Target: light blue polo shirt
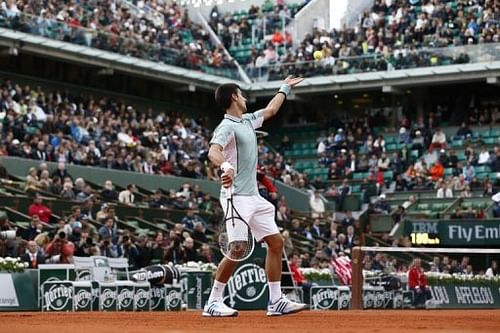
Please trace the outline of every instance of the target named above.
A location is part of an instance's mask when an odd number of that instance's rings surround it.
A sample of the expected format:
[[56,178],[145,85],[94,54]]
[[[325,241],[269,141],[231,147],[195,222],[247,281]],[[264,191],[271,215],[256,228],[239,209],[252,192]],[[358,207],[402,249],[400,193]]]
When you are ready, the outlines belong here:
[[[219,144],[223,149],[223,154],[225,161],[229,162],[235,169],[235,177],[233,185],[233,193],[239,195],[258,195],[258,190],[256,176],[257,172],[258,152],[257,138],[255,133],[255,129],[260,128],[264,120],[263,111],[258,111],[253,113],[243,114],[241,119],[227,114],[214,131],[210,144]],[[222,195],[226,191],[221,191]]]

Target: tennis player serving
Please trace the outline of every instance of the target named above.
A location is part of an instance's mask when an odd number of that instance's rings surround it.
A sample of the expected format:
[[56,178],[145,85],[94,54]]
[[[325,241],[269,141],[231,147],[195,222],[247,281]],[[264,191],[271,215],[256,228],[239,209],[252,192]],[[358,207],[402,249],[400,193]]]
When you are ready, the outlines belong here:
[[[239,86],[232,83],[220,85],[215,92],[215,99],[218,105],[225,110],[224,118],[216,128],[210,143],[208,157],[216,166],[220,166],[223,173],[221,177],[221,204],[226,213],[228,206],[226,195],[232,195],[232,203],[248,226],[251,232],[257,241],[263,241],[267,242],[266,268],[269,290],[269,303],[267,309],[267,316],[278,316],[293,313],[305,309],[306,305],[288,300],[281,292],[281,280],[282,266],[281,259],[284,243],[275,221],[275,207],[259,195],[256,178],[258,157],[257,142],[255,130],[261,127],[264,121],[276,115],[293,87],[302,82],[304,78],[294,78],[290,76],[285,79],[277,94],[264,109],[251,113],[247,113],[246,100]],[[218,267],[209,299],[204,308],[203,316],[220,317],[237,316],[238,311],[223,304],[223,294],[225,286],[238,264],[238,260],[230,260],[226,255]],[[233,253],[245,250],[244,245],[241,241],[247,239],[247,227],[233,229],[230,225],[227,229],[227,238],[239,246],[233,248]],[[231,192],[225,193],[230,188]]]

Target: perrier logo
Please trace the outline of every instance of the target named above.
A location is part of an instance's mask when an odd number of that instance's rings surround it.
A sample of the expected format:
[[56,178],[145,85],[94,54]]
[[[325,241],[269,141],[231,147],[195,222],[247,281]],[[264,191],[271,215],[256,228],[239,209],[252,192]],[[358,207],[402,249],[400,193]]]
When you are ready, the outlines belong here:
[[167,305],[169,309],[176,309],[180,304],[181,300],[181,296],[179,292],[175,290],[170,290],[167,295]]
[[58,284],[53,284],[49,290],[44,292],[45,303],[47,310],[61,311],[67,309],[68,304],[72,298],[72,288],[64,285]]
[[138,308],[144,308],[148,306],[149,298],[149,293],[147,289],[141,288],[140,289],[136,289],[136,291],[134,297],[135,303]]
[[134,295],[133,291],[127,288],[123,288],[119,293],[118,297],[118,301],[120,305],[120,308],[127,308],[131,307],[133,303]]
[[114,302],[115,302],[116,296],[116,291],[112,290],[113,289],[105,288],[101,294],[101,303],[102,303],[104,308],[110,308],[112,307]]
[[242,302],[249,303],[254,302],[262,296],[266,290],[267,286],[267,282],[265,270],[253,263],[248,263],[241,266],[237,269],[228,283],[228,289],[230,305],[233,306],[236,302],[236,298]]
[[92,299],[92,293],[89,291],[85,289],[80,289],[75,294],[75,300],[74,298],[76,308],[81,309],[89,308],[90,310],[90,306]]
[[321,309],[323,310],[332,309],[334,305],[334,303],[338,298],[338,291],[337,289],[329,288],[321,288],[316,290],[312,297],[312,304],[314,309]]

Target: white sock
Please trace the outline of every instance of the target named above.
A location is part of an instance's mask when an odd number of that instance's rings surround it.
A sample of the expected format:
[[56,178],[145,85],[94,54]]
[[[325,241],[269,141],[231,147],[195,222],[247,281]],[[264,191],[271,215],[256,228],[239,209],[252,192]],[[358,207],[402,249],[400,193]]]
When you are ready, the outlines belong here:
[[273,282],[268,282],[269,290],[269,298],[271,303],[275,303],[282,295],[281,290],[281,281],[275,281]]
[[216,280],[214,280],[214,284],[212,288],[211,293],[209,297],[208,303],[212,303],[214,301],[222,301],[224,289],[226,285],[226,283],[223,283]]

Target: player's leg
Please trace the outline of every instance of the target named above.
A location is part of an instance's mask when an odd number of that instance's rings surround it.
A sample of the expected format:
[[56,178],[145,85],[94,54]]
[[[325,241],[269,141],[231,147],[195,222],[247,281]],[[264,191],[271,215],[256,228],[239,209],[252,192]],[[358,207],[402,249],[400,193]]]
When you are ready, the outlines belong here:
[[220,263],[217,269],[215,278],[209,298],[203,312],[202,316],[219,317],[226,317],[237,316],[238,311],[229,307],[225,305],[223,300],[224,290],[227,283],[238,263],[233,261],[231,261],[224,257]]
[[[213,286],[207,303],[204,308],[203,316],[215,316],[219,317],[234,316],[238,314],[237,310],[231,308],[225,305],[223,300],[224,290],[228,281],[239,262],[232,261],[224,257],[218,266]],[[237,245],[235,247],[231,246],[231,251],[240,252],[245,252],[244,245],[240,245],[240,241],[249,239],[246,226],[238,225],[234,228],[227,220],[226,230],[228,239],[229,242],[233,242]],[[234,196],[233,201],[243,219],[247,221],[251,218],[253,212],[251,208],[253,206],[246,202],[245,197],[240,197]],[[225,214],[227,208],[227,201],[222,199],[221,204]]]
[[272,316],[277,316],[297,312],[306,308],[305,304],[293,302],[289,300],[282,294],[281,289],[282,258],[284,242],[274,219],[275,215],[275,209],[273,205],[266,200],[259,196],[256,200],[256,211],[252,219],[249,223],[253,234],[257,241],[263,240],[267,243],[266,270],[268,280],[269,294],[269,303],[267,311],[267,315]]
[[281,291],[282,257],[284,242],[282,237],[280,233],[278,233],[263,237],[267,245],[267,250],[265,267],[267,275],[268,280],[269,292],[269,300],[273,303],[277,301],[281,296]]

